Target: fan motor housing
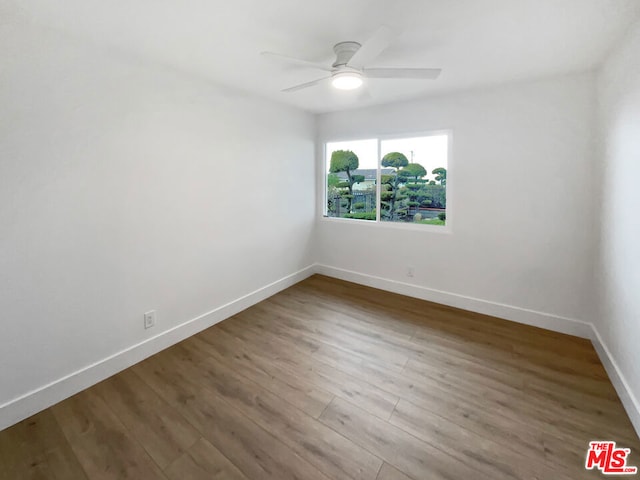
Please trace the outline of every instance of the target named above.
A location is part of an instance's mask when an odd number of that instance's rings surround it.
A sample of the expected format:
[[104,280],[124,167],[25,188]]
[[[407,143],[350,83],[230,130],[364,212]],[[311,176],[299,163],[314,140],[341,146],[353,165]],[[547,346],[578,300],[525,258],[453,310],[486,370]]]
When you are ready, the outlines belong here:
[[341,66],[346,65],[353,56],[358,50],[361,46],[361,44],[357,42],[353,41],[347,41],[336,44],[333,49],[336,55],[336,60],[331,66],[335,68]]

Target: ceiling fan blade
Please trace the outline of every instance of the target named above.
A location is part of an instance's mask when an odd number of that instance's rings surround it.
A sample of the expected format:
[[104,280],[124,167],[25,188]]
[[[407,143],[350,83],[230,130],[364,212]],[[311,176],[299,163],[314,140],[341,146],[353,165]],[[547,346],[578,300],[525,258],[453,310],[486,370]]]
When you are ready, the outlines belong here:
[[365,77],[370,78],[395,78],[418,79],[436,79],[440,74],[442,70],[440,69],[426,68],[400,68],[390,67],[388,68],[365,68],[363,71]]
[[260,54],[266,57],[273,58],[295,65],[303,67],[318,69],[330,72],[332,69],[322,64],[299,59],[281,54],[272,52],[265,51]]
[[387,26],[383,25],[360,47],[348,62],[348,66],[360,69],[365,65],[369,63],[374,59],[388,47],[391,41],[393,34],[392,30]]
[[325,77],[308,82],[294,86],[281,90],[283,92],[293,92],[307,88],[318,84],[332,77],[330,76],[326,76],[328,77]]

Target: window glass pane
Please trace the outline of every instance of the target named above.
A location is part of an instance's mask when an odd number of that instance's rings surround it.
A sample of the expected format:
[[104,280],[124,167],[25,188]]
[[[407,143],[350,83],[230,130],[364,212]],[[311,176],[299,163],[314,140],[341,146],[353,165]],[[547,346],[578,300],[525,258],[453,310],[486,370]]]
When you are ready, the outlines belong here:
[[439,225],[446,225],[446,180],[448,153],[448,135],[435,135],[420,137],[391,139],[381,141],[381,221]]
[[326,143],[326,208],[327,216],[363,220],[376,220],[376,184],[378,159],[378,143],[376,139],[364,140]]

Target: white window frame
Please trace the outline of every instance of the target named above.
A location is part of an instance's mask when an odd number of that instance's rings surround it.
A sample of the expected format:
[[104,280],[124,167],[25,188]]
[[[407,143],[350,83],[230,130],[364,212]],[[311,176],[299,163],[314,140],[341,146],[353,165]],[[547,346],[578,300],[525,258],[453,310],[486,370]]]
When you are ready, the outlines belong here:
[[[377,228],[389,228],[448,234],[452,233],[453,217],[452,198],[453,200],[452,189],[454,173],[453,163],[453,129],[440,129],[410,133],[375,135],[358,138],[354,137],[327,140],[322,143],[322,194],[321,221],[341,223],[346,223],[352,225],[368,225]],[[381,213],[380,204],[381,190],[380,186],[381,178],[381,143],[386,140],[435,136],[447,135],[447,184],[445,193],[446,197],[446,222],[444,226],[401,222],[381,221]],[[363,220],[347,218],[331,217],[327,216],[327,144],[333,143],[364,140],[376,140],[378,149],[378,166],[376,176],[376,220]]]

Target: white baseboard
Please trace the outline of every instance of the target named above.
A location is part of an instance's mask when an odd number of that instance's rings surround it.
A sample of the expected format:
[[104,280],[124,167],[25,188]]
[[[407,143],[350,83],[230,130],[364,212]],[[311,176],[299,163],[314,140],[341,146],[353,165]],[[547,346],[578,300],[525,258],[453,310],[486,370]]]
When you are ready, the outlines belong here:
[[97,383],[235,314],[303,280],[316,273],[392,292],[547,329],[590,339],[594,346],[637,432],[640,437],[640,403],[634,395],[611,354],[595,327],[587,322],[428,288],[320,264],[314,264],[245,295],[198,317],[190,320],[37,389],[27,393],[0,406],[0,431]]
[[320,264],[316,264],[315,273],[347,281],[462,309],[497,317],[562,333],[590,339],[615,389],[619,396],[636,432],[640,437],[640,403],[633,393],[609,350],[596,329],[591,323],[541,312],[479,299],[410,284]]
[[558,332],[589,339],[591,338],[591,324],[584,321],[480,299],[449,292],[432,289],[412,284],[396,281],[321,264],[316,264],[316,273],[416,298],[513,321]]
[[640,437],[640,403],[634,394],[617,364],[613,356],[600,335],[596,327],[592,325],[592,333],[591,340],[597,353],[631,421],[638,436]]
[[155,336],[83,368],[66,376],[12,400],[0,406],[0,431],[77,393],[205,329],[244,310],[257,303],[307,278],[315,273],[314,264],[258,289],[202,315],[163,332]]

